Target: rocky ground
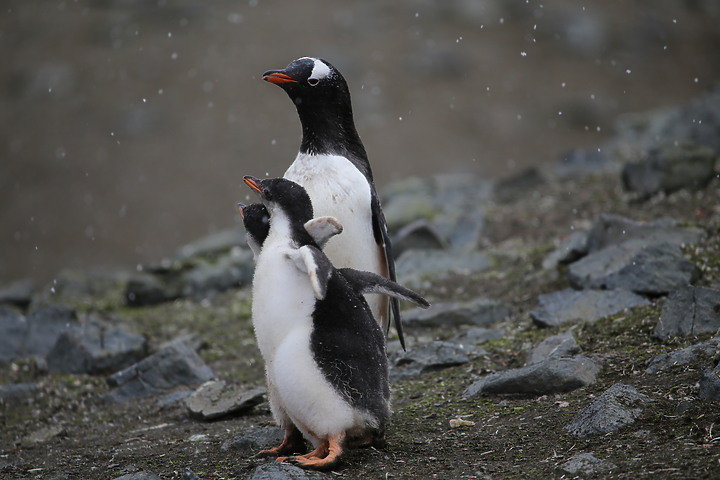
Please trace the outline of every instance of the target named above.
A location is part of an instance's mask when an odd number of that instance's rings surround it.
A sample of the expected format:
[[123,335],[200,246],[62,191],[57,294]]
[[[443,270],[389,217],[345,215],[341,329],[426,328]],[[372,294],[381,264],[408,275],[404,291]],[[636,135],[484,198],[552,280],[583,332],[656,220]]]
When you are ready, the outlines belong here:
[[720,468],[720,336],[720,181],[716,159],[720,148],[720,91],[716,91],[664,113],[636,114],[618,125],[618,134],[598,151],[576,150],[555,164],[492,182],[469,175],[409,179],[389,185],[383,193],[386,214],[394,232],[400,281],[420,292],[435,305],[429,311],[407,310],[403,313],[410,347],[403,353],[393,337],[389,341],[394,412],[386,449],[352,450],[334,472],[308,472],[252,457],[257,450],[278,440],[264,397],[262,366],[249,322],[252,256],[235,230],[199,240],[164,260],[133,271],[64,272],[42,290],[22,280],[0,288],[0,477],[16,479],[139,479],[462,478],[715,478]]

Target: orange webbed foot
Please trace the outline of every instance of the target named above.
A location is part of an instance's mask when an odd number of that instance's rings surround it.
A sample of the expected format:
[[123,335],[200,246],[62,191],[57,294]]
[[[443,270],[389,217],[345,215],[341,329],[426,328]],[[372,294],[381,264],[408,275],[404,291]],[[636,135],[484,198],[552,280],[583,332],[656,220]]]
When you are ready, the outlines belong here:
[[262,450],[256,454],[256,457],[266,457],[275,456],[273,457],[285,456],[304,451],[305,449],[305,442],[299,430],[294,425],[285,429],[285,434],[283,440],[280,445],[267,449]]
[[327,470],[337,465],[343,452],[342,443],[345,435],[339,435],[335,436],[331,436],[317,448],[313,451],[305,455],[301,455],[285,457],[282,461],[296,465],[302,468],[318,470]]

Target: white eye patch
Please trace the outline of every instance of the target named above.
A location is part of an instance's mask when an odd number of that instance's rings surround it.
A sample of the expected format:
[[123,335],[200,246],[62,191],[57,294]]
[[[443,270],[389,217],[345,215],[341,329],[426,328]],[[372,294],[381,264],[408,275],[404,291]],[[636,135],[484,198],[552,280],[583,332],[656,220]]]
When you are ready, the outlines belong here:
[[314,59],[314,64],[313,69],[308,79],[308,82],[315,81],[316,82],[327,77],[331,74],[331,70],[325,63],[318,59]]

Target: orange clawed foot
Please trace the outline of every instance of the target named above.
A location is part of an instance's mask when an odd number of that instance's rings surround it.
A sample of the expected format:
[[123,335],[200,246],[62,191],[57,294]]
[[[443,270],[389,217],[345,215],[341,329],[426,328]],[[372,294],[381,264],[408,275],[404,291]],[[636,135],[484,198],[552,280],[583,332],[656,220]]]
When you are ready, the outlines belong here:
[[280,445],[269,449],[262,450],[255,455],[259,457],[264,457],[275,456],[273,457],[285,456],[300,452],[305,450],[305,443],[300,431],[294,426],[294,425],[286,428],[283,440]]
[[319,470],[326,470],[336,466],[343,452],[342,445],[342,440],[345,435],[338,435],[336,436],[330,436],[327,440],[323,442],[314,450],[308,454],[284,457],[280,457],[275,461],[290,463],[299,466],[303,468]]

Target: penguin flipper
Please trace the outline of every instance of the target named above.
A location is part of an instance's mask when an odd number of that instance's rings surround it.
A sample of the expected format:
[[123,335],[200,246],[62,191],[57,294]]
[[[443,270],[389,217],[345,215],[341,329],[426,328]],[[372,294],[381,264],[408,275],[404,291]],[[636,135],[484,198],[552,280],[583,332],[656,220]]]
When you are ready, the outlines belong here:
[[423,308],[427,308],[431,306],[423,297],[409,289],[400,285],[396,282],[371,272],[357,270],[349,268],[342,268],[337,271],[351,284],[354,289],[360,293],[372,293],[383,294],[391,297],[408,301],[417,305]]
[[292,251],[287,254],[288,258],[293,261],[298,270],[308,275],[315,298],[321,300],[325,298],[328,282],[335,268],[324,253],[316,247],[307,245]]
[[318,245],[322,250],[329,239],[343,231],[343,227],[335,217],[329,216],[324,216],[311,219],[304,224],[305,229]]
[[[392,281],[396,281],[396,274],[391,242],[387,228],[387,223],[378,196],[373,185],[371,193],[371,208],[374,237],[380,251],[381,258],[384,258],[385,264],[387,271],[387,278]],[[389,330],[390,316],[390,312],[394,319],[394,323],[403,351],[405,347],[404,335],[400,316],[399,303],[396,298],[391,298],[390,303],[390,311],[384,323],[385,330]]]

